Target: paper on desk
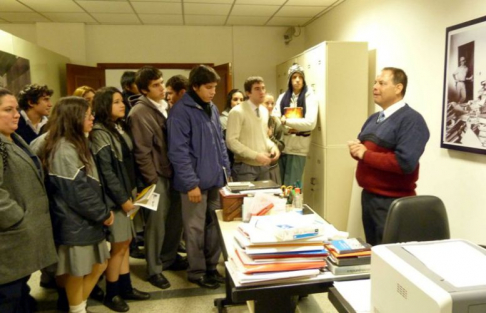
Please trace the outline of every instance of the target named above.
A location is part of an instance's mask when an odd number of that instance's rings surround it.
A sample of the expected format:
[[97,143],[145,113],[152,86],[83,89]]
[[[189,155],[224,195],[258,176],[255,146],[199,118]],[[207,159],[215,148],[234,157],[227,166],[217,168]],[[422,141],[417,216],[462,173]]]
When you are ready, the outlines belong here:
[[361,313],[370,312],[371,302],[371,286],[370,279],[364,279],[366,280],[342,281],[338,281],[334,282],[334,286],[348,303],[352,306],[355,311]]
[[403,248],[412,254],[432,271],[456,287],[465,287],[481,285],[486,285],[486,256],[463,241],[444,241],[442,242],[436,242],[428,244],[404,246]]

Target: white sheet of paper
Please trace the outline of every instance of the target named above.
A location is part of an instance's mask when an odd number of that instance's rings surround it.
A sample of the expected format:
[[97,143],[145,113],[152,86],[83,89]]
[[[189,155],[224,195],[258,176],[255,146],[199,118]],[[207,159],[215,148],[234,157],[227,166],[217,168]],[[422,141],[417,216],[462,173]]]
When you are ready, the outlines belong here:
[[146,205],[144,205],[142,206],[150,210],[157,211],[158,205],[160,199],[160,195],[159,194],[154,192]]
[[442,242],[436,242],[429,244],[404,246],[403,248],[412,254],[433,272],[440,276],[448,282],[456,287],[466,287],[486,284],[486,255],[475,249],[464,242],[460,241],[446,241]]

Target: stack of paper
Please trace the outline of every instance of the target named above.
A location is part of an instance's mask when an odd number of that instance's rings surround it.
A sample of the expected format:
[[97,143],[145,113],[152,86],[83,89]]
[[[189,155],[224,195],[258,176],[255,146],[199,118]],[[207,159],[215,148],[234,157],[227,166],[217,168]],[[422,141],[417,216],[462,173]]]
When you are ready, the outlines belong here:
[[[256,227],[263,217],[252,217],[251,223],[241,223],[234,235],[235,242],[234,249],[230,255],[229,261],[231,268],[235,273],[233,277],[239,284],[252,284],[257,283],[262,284],[282,280],[302,279],[304,277],[312,277],[318,275],[321,269],[326,266],[326,259],[328,252],[324,245],[328,238],[319,232],[315,232],[312,236],[304,236],[303,239],[287,240],[281,238],[290,238],[287,236],[276,236],[274,229],[262,227]],[[313,217],[307,217],[311,225],[313,222]]]

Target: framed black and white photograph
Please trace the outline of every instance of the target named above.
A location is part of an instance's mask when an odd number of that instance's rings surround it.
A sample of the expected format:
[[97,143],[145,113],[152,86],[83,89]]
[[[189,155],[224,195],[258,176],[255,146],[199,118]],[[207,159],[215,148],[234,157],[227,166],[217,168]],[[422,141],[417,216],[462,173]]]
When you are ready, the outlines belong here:
[[29,60],[0,50],[0,86],[8,89],[15,95],[26,85],[31,83],[30,66]]
[[446,43],[444,77],[443,106],[441,141],[441,147],[475,153],[486,154],[486,16],[446,28]]

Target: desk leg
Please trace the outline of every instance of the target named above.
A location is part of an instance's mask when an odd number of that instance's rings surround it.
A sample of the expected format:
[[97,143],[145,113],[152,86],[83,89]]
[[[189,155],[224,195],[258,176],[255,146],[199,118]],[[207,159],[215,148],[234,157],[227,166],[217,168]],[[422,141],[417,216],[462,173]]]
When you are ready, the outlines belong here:
[[255,305],[255,313],[294,313],[298,302],[299,296],[291,296],[287,297],[281,297],[283,298],[278,297],[278,299],[272,298],[274,299],[256,300],[254,301]]
[[231,277],[228,271],[225,266],[225,271],[226,275],[225,278],[226,282],[225,283],[225,291],[226,293],[225,298],[219,298],[214,300],[214,306],[218,308],[218,313],[222,313],[224,309],[226,306],[247,304],[245,303],[247,302],[237,303],[233,302],[231,292],[231,287],[233,283],[231,280]]

